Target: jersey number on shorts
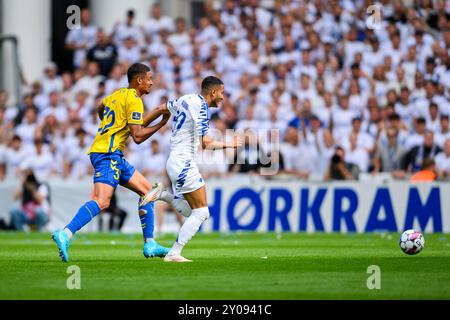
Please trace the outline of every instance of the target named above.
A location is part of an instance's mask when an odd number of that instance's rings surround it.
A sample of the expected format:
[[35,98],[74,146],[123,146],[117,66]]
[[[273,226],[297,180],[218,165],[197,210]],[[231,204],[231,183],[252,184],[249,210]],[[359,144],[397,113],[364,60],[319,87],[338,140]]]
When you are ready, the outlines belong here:
[[111,127],[114,125],[115,119],[115,111],[106,106],[104,112],[103,116],[106,120],[106,122],[109,120],[111,121],[103,126],[104,127],[99,128],[100,134],[102,135],[108,131],[110,127]]
[[185,112],[180,112],[182,113],[177,113],[173,120],[174,120],[174,130],[175,132],[179,130],[182,126],[184,123],[186,119],[186,115]]

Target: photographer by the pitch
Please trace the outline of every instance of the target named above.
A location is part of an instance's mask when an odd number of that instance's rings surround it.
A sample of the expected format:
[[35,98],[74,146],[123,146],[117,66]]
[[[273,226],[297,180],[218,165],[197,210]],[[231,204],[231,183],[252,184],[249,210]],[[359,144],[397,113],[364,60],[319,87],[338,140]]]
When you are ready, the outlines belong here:
[[49,219],[50,206],[48,199],[49,190],[46,184],[42,184],[38,182],[32,170],[25,170],[23,175],[22,184],[16,191],[14,195],[14,200],[20,200],[20,208],[14,208],[10,211],[11,225],[15,230],[22,231],[24,230],[24,226],[27,225],[32,229],[39,231],[48,223]]
[[357,179],[359,172],[358,167],[352,164],[344,162],[345,156],[345,150],[341,147],[337,147],[335,153],[330,160],[330,163],[327,171],[325,175],[324,180],[348,180]]

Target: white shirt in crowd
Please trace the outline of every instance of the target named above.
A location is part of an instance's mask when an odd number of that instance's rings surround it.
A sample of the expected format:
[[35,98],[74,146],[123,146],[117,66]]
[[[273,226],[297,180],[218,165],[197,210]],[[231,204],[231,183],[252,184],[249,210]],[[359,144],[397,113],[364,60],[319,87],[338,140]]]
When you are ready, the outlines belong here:
[[141,45],[144,44],[144,40],[141,27],[137,25],[133,24],[130,26],[125,22],[120,22],[116,27],[115,32],[116,30],[114,39],[115,43],[119,45],[123,43],[124,40],[130,37],[134,39],[137,43]]
[[178,55],[185,57],[186,57],[183,53],[183,49],[190,48],[191,44],[190,43],[190,38],[188,33],[186,32],[182,32],[184,33],[174,33],[169,36],[168,37],[168,42],[178,51]]
[[25,146],[29,146],[33,144],[34,140],[34,135],[35,131],[38,126],[37,123],[30,124],[23,122],[22,124],[18,125],[15,129],[15,134],[17,134],[22,140],[23,145]]
[[434,134],[434,140],[435,144],[441,148],[443,148],[446,141],[446,140],[450,140],[450,131],[445,133],[441,133],[443,132],[439,130],[438,132]]
[[408,150],[412,149],[414,147],[422,145],[424,141],[424,136],[420,134],[414,133],[412,134],[410,134],[405,140],[405,148]]
[[86,45],[86,49],[79,49],[75,50],[74,55],[74,64],[76,67],[80,67],[85,59],[88,50],[96,44],[97,27],[93,25],[83,26],[80,28],[76,28],[69,31],[66,37],[66,44],[72,43],[78,46],[82,45]]
[[165,29],[171,31],[175,30],[174,29],[174,24],[173,19],[167,16],[161,16],[160,19],[156,19],[152,17],[147,20],[144,25],[144,29],[146,34],[153,37],[158,36],[158,34],[161,29]]
[[[375,145],[375,139],[369,134],[363,131],[360,131],[357,136],[357,141],[356,143],[358,148],[360,148],[368,150],[373,149]],[[341,146],[346,149],[350,149],[350,142],[349,137],[350,133],[348,133],[340,142]]]
[[148,159],[144,159],[142,167],[143,172],[158,173],[164,172],[165,165],[167,160],[167,156],[160,152],[157,154],[151,154]]
[[50,176],[52,171],[53,165],[53,157],[51,153],[48,149],[44,147],[40,155],[34,149],[32,155],[28,154],[26,159],[22,162],[21,167],[20,165],[21,170],[28,169],[32,169],[38,181],[46,181]]
[[369,158],[368,153],[365,149],[358,147],[357,146],[354,150],[350,149],[346,150],[345,159],[345,161],[352,164],[357,165],[359,169],[363,172],[367,172],[368,170],[369,162]]
[[59,92],[63,91],[63,82],[60,76],[56,76],[52,79],[47,78],[49,77],[43,77],[41,81],[42,89],[45,94],[48,94],[54,91],[58,91]]
[[17,175],[17,171],[25,160],[26,160],[29,155],[29,149],[22,146],[19,150],[15,150],[11,148],[7,148],[5,151],[4,158],[6,165],[7,176],[10,177],[16,177]]
[[140,50],[139,46],[136,45],[131,48],[127,48],[124,46],[120,46],[118,50],[118,59],[119,63],[126,63],[131,65],[133,63],[140,60]]
[[280,151],[283,157],[285,169],[311,173],[317,171],[317,159],[318,157],[316,149],[308,145],[302,143],[299,145],[294,145],[287,143],[282,143],[280,146]]
[[332,114],[331,114],[333,122],[334,129],[333,130],[333,135],[336,140],[340,140],[347,135],[348,135],[351,130],[351,122],[354,117],[358,115],[354,111],[349,109],[345,110],[339,107],[337,107],[332,110]]
[[114,79],[110,79],[106,80],[105,85],[105,94],[110,94],[117,90],[121,88],[128,87],[128,81],[125,75],[118,80]]
[[97,95],[99,83],[104,80],[102,75],[92,76],[87,75],[78,80],[74,86],[73,91],[75,93],[77,93],[81,91],[84,91],[89,93],[91,97],[95,97]]
[[446,152],[439,152],[441,153],[437,154],[435,158],[436,168],[439,171],[443,171],[449,173],[450,173],[450,156],[448,156],[444,153]]
[[81,179],[87,176],[89,172],[91,165],[90,160],[87,154],[91,146],[86,144],[86,146],[82,147],[78,144],[68,150],[67,158],[71,164],[70,178],[77,179]]
[[52,115],[56,118],[58,122],[63,123],[67,121],[68,119],[68,110],[66,106],[62,104],[59,104],[59,105],[55,107],[49,106],[43,110],[39,117],[39,122],[43,121],[47,116]]
[[402,104],[398,101],[395,105],[395,111],[400,117],[402,121],[406,124],[408,128],[412,128],[413,114],[413,108],[411,104],[405,104],[407,105]]

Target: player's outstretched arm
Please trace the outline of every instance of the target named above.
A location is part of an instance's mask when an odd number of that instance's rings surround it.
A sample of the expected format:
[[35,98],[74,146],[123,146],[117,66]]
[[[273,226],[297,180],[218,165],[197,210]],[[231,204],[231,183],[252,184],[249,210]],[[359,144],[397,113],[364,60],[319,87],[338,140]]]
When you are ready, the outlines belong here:
[[202,139],[202,148],[208,150],[212,150],[230,148],[237,148],[241,146],[242,146],[243,142],[242,143],[242,138],[238,136],[233,136],[233,141],[229,142],[225,142],[219,141],[214,140],[208,136],[203,136]]
[[162,127],[166,124],[170,117],[170,112],[169,114],[165,113],[163,116],[162,120],[157,124],[151,127],[145,127],[142,125],[138,125],[130,124],[129,126],[131,135],[135,143],[139,144],[143,142],[153,135],[155,133]]
[[143,126],[146,127],[152,122],[161,116],[161,115],[168,114],[170,118],[170,113],[165,103],[158,106],[145,116],[143,122]]

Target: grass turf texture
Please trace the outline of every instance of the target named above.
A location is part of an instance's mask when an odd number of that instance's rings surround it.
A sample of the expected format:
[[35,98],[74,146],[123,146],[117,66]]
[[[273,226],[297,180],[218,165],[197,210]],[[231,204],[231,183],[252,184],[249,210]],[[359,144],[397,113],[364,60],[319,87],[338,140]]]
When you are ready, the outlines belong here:
[[[0,299],[450,299],[450,234],[425,234],[425,249],[416,256],[409,256],[400,251],[398,244],[399,234],[315,234],[269,233],[197,234],[182,253],[195,262],[186,264],[165,263],[159,258],[145,259],[142,254],[141,235],[107,234],[79,234],[69,249],[70,260],[68,264],[61,262],[55,245],[48,234],[0,233]],[[81,290],[67,290],[66,283],[68,276],[67,267],[75,264],[81,268]],[[367,268],[371,265],[378,265],[381,270],[381,290],[371,290],[367,289]],[[176,235],[164,235],[157,240],[162,244],[170,246]]]

